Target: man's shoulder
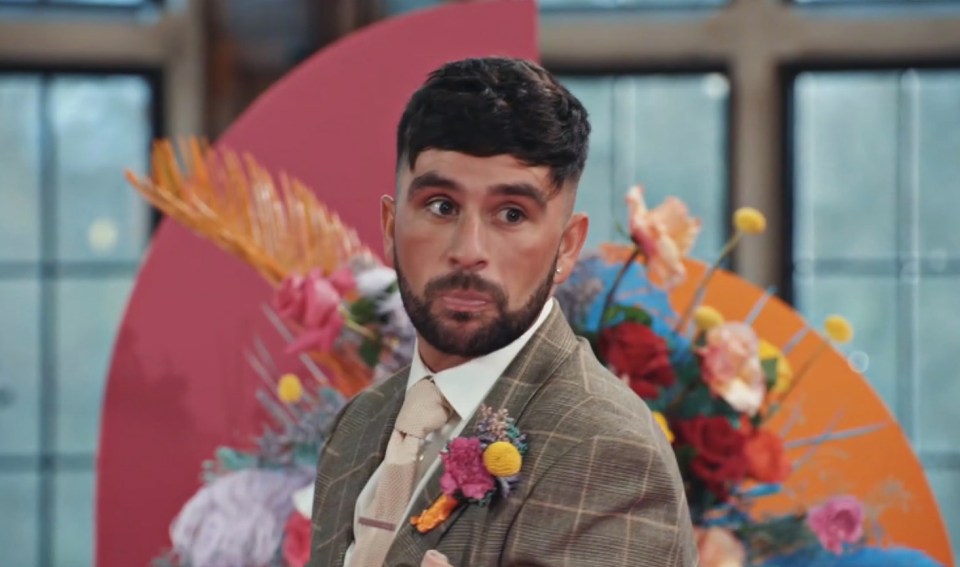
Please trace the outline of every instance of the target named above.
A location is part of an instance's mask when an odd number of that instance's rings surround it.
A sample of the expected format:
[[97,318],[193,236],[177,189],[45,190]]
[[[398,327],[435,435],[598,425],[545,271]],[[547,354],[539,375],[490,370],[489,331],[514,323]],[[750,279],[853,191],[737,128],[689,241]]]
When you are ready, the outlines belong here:
[[655,433],[661,434],[652,427],[655,423],[648,405],[620,379],[607,369],[595,356],[586,339],[578,338],[578,344],[571,356],[561,363],[554,374],[533,400],[525,413],[535,425],[551,427],[566,436],[587,438],[598,435],[611,435],[634,439],[643,442],[650,441]]

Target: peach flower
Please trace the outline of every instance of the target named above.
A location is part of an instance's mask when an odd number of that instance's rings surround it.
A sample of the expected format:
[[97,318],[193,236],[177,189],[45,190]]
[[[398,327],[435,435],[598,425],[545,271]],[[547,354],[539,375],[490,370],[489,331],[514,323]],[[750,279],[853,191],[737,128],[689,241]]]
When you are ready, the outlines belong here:
[[647,209],[643,196],[642,186],[635,186],[627,193],[626,200],[629,211],[629,230],[632,239],[643,253],[649,272],[668,289],[680,284],[687,275],[682,261],[689,253],[701,228],[701,220],[691,217],[685,203],[674,197],[668,197],[662,204],[651,210]]
[[743,546],[729,530],[715,527],[705,529],[699,528],[695,529],[697,543],[701,567],[744,567],[746,558],[746,554]]
[[705,334],[705,345],[696,351],[702,356],[703,378],[713,392],[724,399],[736,410],[754,416],[759,410],[766,394],[766,384],[759,357],[759,341],[753,329],[747,324],[736,322],[727,322],[711,329]]

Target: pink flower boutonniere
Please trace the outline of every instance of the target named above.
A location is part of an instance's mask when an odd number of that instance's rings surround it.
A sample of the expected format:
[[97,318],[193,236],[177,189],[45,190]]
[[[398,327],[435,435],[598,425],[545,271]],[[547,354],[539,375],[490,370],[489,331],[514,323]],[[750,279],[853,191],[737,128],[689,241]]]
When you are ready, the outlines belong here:
[[411,523],[420,533],[426,533],[444,522],[461,503],[488,505],[495,495],[508,496],[519,481],[523,458],[528,448],[525,434],[521,433],[505,410],[496,411],[482,405],[474,436],[453,438],[440,455],[443,471],[440,481],[442,494],[430,507],[417,516],[411,517]]

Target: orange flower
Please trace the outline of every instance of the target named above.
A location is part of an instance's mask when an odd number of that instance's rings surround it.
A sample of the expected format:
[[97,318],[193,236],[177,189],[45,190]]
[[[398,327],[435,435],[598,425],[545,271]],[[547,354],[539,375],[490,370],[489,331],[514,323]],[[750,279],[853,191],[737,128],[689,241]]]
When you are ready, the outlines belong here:
[[785,453],[782,441],[777,435],[767,430],[758,430],[747,440],[744,450],[744,454],[748,464],[748,471],[750,476],[758,481],[772,483],[782,482],[787,479],[791,471],[791,465]]
[[696,528],[695,532],[701,567],[744,567],[746,559],[746,554],[743,546],[736,538],[730,530],[716,527],[706,529]]
[[642,186],[633,186],[626,197],[630,217],[629,230],[632,239],[644,254],[648,269],[653,277],[662,282],[665,288],[672,288],[682,282],[686,275],[683,259],[688,255],[701,228],[701,220],[691,217],[685,203],[674,197],[669,197],[659,206],[651,210],[647,209],[643,196]]

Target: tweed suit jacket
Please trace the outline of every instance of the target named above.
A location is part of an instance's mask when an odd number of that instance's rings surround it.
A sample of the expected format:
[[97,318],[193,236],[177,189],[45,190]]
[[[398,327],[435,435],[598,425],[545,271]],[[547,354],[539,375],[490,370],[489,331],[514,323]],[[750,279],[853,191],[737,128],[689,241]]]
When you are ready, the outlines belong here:
[[[599,363],[586,340],[576,337],[560,310],[555,308],[489,392],[483,403],[497,410],[505,407],[528,438],[529,449],[522,466],[520,486],[508,498],[495,498],[489,506],[461,505],[444,524],[423,535],[409,525],[402,526],[383,565],[392,567],[419,566],[426,551],[436,549],[448,557],[453,566],[636,566],[691,567],[699,562],[682,481],[672,450],[644,402]],[[354,509],[359,494],[383,458],[391,431],[404,398],[409,368],[356,396],[341,412],[331,430],[319,461],[314,502],[310,567],[341,566],[353,536]],[[414,515],[429,506],[440,494],[440,466],[415,498]],[[477,415],[470,416],[462,435],[470,435]]]

